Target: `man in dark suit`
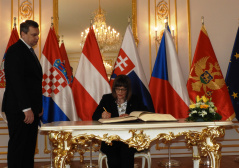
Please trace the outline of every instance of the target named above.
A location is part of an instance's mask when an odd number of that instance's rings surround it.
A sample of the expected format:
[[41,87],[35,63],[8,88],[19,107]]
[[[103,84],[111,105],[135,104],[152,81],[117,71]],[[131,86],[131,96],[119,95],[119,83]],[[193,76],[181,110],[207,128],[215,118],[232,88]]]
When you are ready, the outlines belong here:
[[38,59],[32,47],[36,45],[39,39],[39,32],[38,23],[32,20],[28,20],[20,24],[20,33],[21,39],[10,47],[7,51],[4,64],[6,83],[6,87],[3,99],[2,109],[6,114],[8,125],[9,134],[8,151],[8,168],[34,168],[34,157],[38,130],[39,118],[42,114],[42,69]]

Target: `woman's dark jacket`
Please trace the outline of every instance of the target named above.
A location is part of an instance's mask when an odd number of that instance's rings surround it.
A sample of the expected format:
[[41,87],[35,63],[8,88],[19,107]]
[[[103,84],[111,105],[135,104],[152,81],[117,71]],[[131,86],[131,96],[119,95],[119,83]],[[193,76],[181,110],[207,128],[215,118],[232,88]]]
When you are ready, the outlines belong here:
[[[104,94],[102,98],[92,117],[93,120],[99,120],[102,116],[102,114],[104,111],[103,107],[109,112],[111,113],[111,118],[115,117],[119,117],[118,108],[117,110],[117,105],[116,101],[112,95],[113,94]],[[130,99],[127,103],[126,114],[130,114],[133,111],[147,111],[147,107],[143,104],[142,100],[140,100],[137,96],[133,95],[132,95]]]

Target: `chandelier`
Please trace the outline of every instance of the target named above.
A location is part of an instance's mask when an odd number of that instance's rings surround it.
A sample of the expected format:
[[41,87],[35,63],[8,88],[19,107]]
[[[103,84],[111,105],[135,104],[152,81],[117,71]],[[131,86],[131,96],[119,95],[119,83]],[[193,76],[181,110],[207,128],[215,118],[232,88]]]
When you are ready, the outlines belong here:
[[[118,32],[113,28],[109,26],[107,26],[106,21],[105,15],[106,13],[100,6],[100,0],[99,1],[99,9],[95,10],[93,16],[94,14],[94,21],[92,24],[92,18],[91,21],[91,26],[93,27],[95,34],[101,53],[106,52],[118,52],[120,48],[122,39],[120,36],[120,33]],[[89,28],[88,28],[83,32],[81,32],[81,40],[80,44],[82,50],[83,47],[85,42],[85,40],[89,31]]]

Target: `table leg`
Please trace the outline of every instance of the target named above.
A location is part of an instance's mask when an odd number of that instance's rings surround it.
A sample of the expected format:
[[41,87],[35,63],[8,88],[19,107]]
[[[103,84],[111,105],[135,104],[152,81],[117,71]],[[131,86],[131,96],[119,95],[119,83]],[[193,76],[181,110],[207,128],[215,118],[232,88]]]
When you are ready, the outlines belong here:
[[51,141],[54,148],[53,152],[55,156],[54,159],[54,164],[55,168],[66,168],[66,163],[69,163],[71,159],[72,158],[74,153],[74,149],[71,142],[72,136],[70,132],[50,132],[49,136],[49,140]]
[[209,155],[210,159],[211,167],[214,168],[220,168],[221,154],[221,144],[216,142],[216,138],[220,137],[224,137],[225,133],[225,129],[222,127],[208,127],[208,128],[203,130],[202,135],[201,151],[204,156]]
[[220,168],[221,154],[221,144],[213,144],[210,138],[208,137],[207,136],[206,140],[208,151],[209,152],[207,152],[210,158],[210,163],[212,164],[210,164],[212,168]]
[[193,151],[193,168],[199,168],[199,164],[201,159],[200,156],[198,149],[198,146],[194,146],[192,147]]

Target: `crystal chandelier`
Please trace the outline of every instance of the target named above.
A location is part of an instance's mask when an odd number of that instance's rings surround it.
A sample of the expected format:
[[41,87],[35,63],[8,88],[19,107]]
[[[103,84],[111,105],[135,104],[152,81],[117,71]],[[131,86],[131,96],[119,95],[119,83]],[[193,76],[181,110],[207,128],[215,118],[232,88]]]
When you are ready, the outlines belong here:
[[[94,13],[94,21],[92,25],[92,21],[91,19],[91,24],[93,27],[96,37],[101,53],[106,52],[118,52],[120,48],[122,39],[120,36],[120,33],[118,32],[113,28],[109,26],[107,26],[106,21],[105,15],[106,13],[100,6],[100,0],[99,1],[99,9],[97,9]],[[89,28],[88,28],[83,32],[81,34],[81,40],[80,44],[81,48],[82,49],[84,45],[86,37],[89,31]]]

